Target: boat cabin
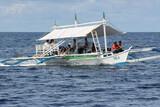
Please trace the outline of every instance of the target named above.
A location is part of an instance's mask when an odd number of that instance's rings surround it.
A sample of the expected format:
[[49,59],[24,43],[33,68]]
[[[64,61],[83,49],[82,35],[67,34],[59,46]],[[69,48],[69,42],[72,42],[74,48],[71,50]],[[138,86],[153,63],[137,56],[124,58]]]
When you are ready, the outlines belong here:
[[[74,25],[60,26],[55,26],[54,29],[43,37],[38,40],[43,42],[44,43],[37,45],[36,46],[36,55],[45,56],[58,55],[60,56],[68,54],[87,54],[91,53],[102,54],[109,53],[109,50],[107,50],[107,36],[110,35],[121,34],[123,33],[110,26],[109,24],[108,26],[104,17],[102,21],[91,22],[78,24],[79,23],[72,24]],[[100,37],[103,38],[103,41],[100,41],[99,39]]]

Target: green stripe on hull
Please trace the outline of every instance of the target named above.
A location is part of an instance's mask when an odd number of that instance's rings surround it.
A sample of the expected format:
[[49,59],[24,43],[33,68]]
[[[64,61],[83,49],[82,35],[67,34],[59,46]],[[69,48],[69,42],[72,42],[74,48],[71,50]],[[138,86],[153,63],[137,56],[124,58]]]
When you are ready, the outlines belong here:
[[63,58],[67,60],[83,60],[92,59],[96,59],[97,57],[97,55],[74,55],[72,56],[64,56]]

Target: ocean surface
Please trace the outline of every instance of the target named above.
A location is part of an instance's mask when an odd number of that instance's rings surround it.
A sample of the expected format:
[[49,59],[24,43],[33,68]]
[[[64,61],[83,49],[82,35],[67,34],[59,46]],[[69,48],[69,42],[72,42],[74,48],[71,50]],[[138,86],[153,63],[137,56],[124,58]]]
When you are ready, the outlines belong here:
[[[77,67],[61,66],[51,66],[29,67],[0,67],[0,107],[160,107],[160,59],[146,61],[114,66],[81,66]],[[36,44],[36,40],[46,34],[42,32],[36,33],[9,33],[0,33],[0,60],[20,56],[32,56],[35,52],[34,45]],[[145,52],[132,53],[129,57],[130,59],[147,57],[154,55],[160,55],[160,49],[158,49],[160,45],[160,33],[128,33],[122,36],[116,36],[108,37],[109,44],[115,41],[122,40],[125,47],[133,46],[133,48],[157,47],[157,49],[151,51]]]

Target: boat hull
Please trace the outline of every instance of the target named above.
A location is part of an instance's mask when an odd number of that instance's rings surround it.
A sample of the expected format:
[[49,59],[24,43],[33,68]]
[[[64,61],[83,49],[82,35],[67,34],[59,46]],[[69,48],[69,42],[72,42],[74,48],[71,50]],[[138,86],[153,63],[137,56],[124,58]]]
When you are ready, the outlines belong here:
[[112,65],[126,62],[127,60],[128,54],[130,50],[130,47],[129,49],[122,52],[116,54],[106,55],[96,53],[80,54],[69,55],[57,56],[39,57],[27,57],[13,58],[0,61],[0,66],[32,66],[49,65],[67,65],[71,66],[88,65]]
[[76,55],[70,56],[72,55],[62,57],[62,58],[53,59],[52,61],[52,59],[46,62],[46,65],[68,65],[72,66],[81,65],[112,65],[121,63],[125,63],[127,60],[127,59],[130,49],[126,50],[122,52],[115,54],[109,55],[111,56],[99,55]]

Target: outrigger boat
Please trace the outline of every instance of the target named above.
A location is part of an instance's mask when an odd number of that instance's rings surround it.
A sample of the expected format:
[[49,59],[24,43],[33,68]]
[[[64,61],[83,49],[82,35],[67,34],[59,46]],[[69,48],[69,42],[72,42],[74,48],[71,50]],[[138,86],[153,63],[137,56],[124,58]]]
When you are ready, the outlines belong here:
[[[130,48],[118,53],[113,53],[112,51],[108,51],[107,48],[107,36],[109,35],[122,34],[122,32],[121,32],[109,25],[108,25],[104,14],[103,16],[103,20],[94,22],[83,23],[79,24],[76,18],[75,22],[76,23],[72,25],[60,26],[54,26],[53,30],[41,38],[37,40],[41,42],[48,41],[54,41],[54,45],[51,45],[46,48],[47,47],[43,44],[45,43],[36,45],[36,54],[32,57],[27,57],[13,58],[9,60],[4,60],[2,63],[5,65],[17,65],[21,66],[36,65],[72,65],[70,66],[79,65],[112,65],[121,63],[125,63],[127,60],[128,55],[131,49],[131,46]],[[88,43],[88,47],[82,49],[81,42],[83,38],[90,38],[91,42],[94,47],[95,51],[92,51]],[[79,40],[78,42],[76,41],[76,46],[72,52],[71,49],[71,45],[68,49],[64,49],[64,45],[66,45],[67,41],[71,41],[72,40]],[[99,38],[103,38],[103,42],[101,44]],[[86,39],[85,43],[86,41],[88,42]]]

